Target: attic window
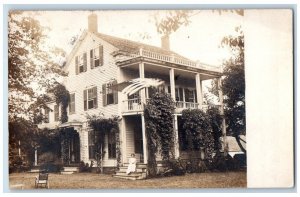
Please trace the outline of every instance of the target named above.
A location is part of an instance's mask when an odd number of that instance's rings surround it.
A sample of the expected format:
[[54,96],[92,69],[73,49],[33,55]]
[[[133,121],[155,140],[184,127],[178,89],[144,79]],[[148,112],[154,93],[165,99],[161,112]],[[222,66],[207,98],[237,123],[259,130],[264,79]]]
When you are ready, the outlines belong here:
[[83,53],[83,54],[76,56],[75,58],[76,74],[83,73],[81,72],[86,72],[87,70],[87,53]]
[[91,50],[90,51],[90,61],[91,69],[93,69],[95,67],[102,66],[103,64],[103,47],[101,44],[100,46],[95,48]]

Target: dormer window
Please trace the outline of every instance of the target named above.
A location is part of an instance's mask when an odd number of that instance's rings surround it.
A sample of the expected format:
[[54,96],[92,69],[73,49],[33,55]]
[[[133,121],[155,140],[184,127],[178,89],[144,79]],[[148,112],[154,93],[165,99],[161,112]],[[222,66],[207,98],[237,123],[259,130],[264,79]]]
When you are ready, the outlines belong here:
[[83,53],[83,54],[76,56],[75,59],[76,74],[83,73],[81,72],[86,72],[87,70],[87,53]]
[[95,48],[91,50],[90,51],[90,61],[91,69],[93,69],[95,67],[102,66],[103,64],[103,47],[101,44],[100,46]]

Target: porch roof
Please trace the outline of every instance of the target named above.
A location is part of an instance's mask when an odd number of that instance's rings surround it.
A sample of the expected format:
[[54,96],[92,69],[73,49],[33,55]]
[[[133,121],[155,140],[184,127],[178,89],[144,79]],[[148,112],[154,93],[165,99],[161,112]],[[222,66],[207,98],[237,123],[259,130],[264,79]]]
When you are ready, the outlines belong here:
[[76,127],[81,127],[83,123],[79,121],[72,121],[70,122],[66,122],[59,125],[59,128],[63,128]]

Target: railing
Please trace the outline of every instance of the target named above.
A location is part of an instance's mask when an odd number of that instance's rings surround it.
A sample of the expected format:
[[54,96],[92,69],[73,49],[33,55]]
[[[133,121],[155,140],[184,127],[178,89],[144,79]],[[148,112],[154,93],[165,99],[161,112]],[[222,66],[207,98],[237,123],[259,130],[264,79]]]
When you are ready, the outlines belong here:
[[168,62],[186,66],[198,68],[211,71],[222,72],[222,68],[198,62],[196,62],[189,60],[177,57],[176,57],[173,55],[165,55],[151,51],[147,50],[141,48],[139,51],[128,54],[128,58],[123,59],[123,60],[127,60],[138,57],[146,57],[152,59]]
[[[133,99],[123,100],[123,112],[139,112],[144,110],[143,105],[140,98],[137,98]],[[189,102],[177,101],[175,104],[177,110],[179,110],[179,112],[184,109],[198,109],[200,108],[205,111],[206,111],[210,108],[214,107],[218,109],[222,106],[218,105],[201,105],[201,107],[200,107],[199,103]]]
[[177,101],[176,104],[176,108],[192,109],[197,109],[199,105],[199,103],[189,102]]
[[137,111],[141,111],[143,110],[143,106],[141,102],[141,99],[140,98],[136,98],[134,99],[130,99],[123,101],[123,105],[124,107],[123,111],[130,112]]

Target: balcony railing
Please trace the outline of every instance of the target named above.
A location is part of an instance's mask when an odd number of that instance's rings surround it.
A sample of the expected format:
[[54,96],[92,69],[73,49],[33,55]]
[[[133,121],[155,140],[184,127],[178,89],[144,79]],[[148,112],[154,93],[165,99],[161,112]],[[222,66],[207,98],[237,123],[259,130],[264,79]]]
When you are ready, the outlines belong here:
[[141,48],[140,50],[127,55],[129,57],[122,60],[127,60],[138,57],[144,57],[157,60],[173,63],[186,66],[198,68],[210,71],[221,72],[222,72],[222,68],[202,63],[189,60],[182,58],[176,57],[173,55],[166,55],[143,49]]
[[[140,98],[134,98],[136,99],[132,99],[124,100],[123,103],[123,113],[130,112],[140,112],[144,110],[144,108]],[[178,110],[180,111],[184,109],[198,109],[199,107],[199,103],[189,102],[177,101],[175,105],[176,106],[176,110]],[[209,105],[202,105],[202,109],[206,111],[208,109]],[[216,107],[218,107],[217,105]]]
[[189,102],[177,101],[176,104],[176,108],[191,109],[197,109],[199,105],[199,103]]
[[142,106],[141,100],[140,98],[136,98],[134,99],[130,99],[123,101],[123,107],[124,105],[123,112],[127,112],[142,111],[143,109],[143,104]]

